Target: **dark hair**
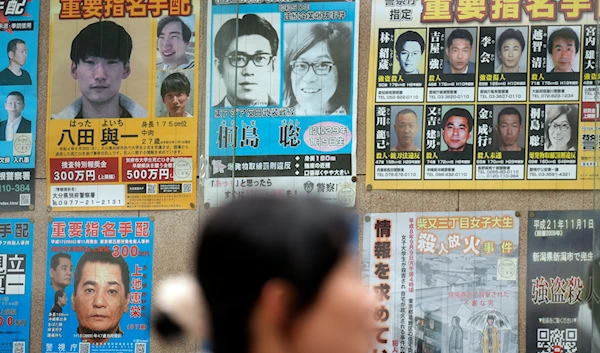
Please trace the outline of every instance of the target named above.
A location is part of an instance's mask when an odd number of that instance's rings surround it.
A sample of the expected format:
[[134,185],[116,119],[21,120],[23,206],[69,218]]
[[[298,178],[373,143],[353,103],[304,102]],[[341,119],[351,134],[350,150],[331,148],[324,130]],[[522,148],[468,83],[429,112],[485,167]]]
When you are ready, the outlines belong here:
[[[249,320],[264,285],[271,279],[281,279],[290,284],[295,291],[295,300],[290,315],[298,314],[307,309],[315,300],[322,284],[331,271],[348,252],[350,244],[351,225],[345,210],[315,199],[296,199],[252,196],[238,199],[215,211],[208,219],[202,231],[196,257],[196,276],[203,289],[211,322],[212,343],[215,353],[236,352],[247,352],[249,344]],[[223,275],[236,273],[236,284],[230,283]],[[227,254],[227,260],[222,259],[224,250]]]
[[59,298],[63,297],[64,294],[65,296],[65,291],[62,289],[60,289],[56,291],[54,297],[54,303],[57,304]]
[[502,50],[502,46],[504,42],[508,40],[513,39],[518,41],[521,47],[521,50],[524,51],[525,49],[525,40],[522,33],[519,31],[512,28],[509,28],[502,33],[497,41],[497,50],[499,54]]
[[177,16],[169,16],[163,18],[158,22],[157,31],[157,38],[159,37],[162,31],[166,25],[176,22],[181,24],[183,41],[186,43],[189,43],[192,33],[189,27],[185,24],[183,20]]
[[421,35],[414,31],[406,31],[399,36],[396,41],[395,46],[396,53],[397,53],[401,52],[403,47],[406,42],[411,41],[417,42],[420,46],[421,48],[421,53],[424,53],[425,48],[425,44],[424,40]]
[[521,114],[516,108],[512,107],[507,107],[503,109],[502,109],[498,115],[497,123],[499,126],[501,118],[504,115],[517,115],[519,119],[519,123],[522,124],[522,118]]
[[131,37],[123,27],[111,21],[101,21],[92,23],[80,31],[77,36],[73,39],[71,48],[70,57],[71,61],[75,64],[92,56],[108,59],[117,59],[125,64],[129,63],[133,45]]
[[237,38],[244,36],[255,35],[259,35],[265,38],[269,41],[272,55],[276,57],[279,46],[279,38],[277,33],[271,24],[271,23],[262,17],[255,14],[246,14],[241,19],[237,18],[230,19],[223,24],[216,34],[214,41],[214,47],[215,57],[222,62],[228,48],[232,41],[236,39],[236,23],[237,25]]
[[296,106],[297,102],[293,92],[291,81],[292,70],[291,61],[295,60],[319,42],[325,41],[329,52],[338,72],[338,82],[336,91],[330,100],[334,109],[342,106],[348,113],[350,109],[350,97],[352,70],[351,64],[352,50],[352,35],[350,27],[342,23],[334,22],[324,24],[318,23],[312,25],[308,31],[296,35],[286,50],[284,64],[284,97],[290,107]]
[[573,40],[575,44],[576,52],[578,54],[580,47],[580,42],[578,37],[574,30],[568,27],[564,27],[560,29],[555,31],[549,36],[548,41],[547,49],[549,54],[552,55],[554,45],[554,41],[559,38],[563,38],[565,40]]
[[50,265],[52,269],[56,270],[57,266],[59,265],[60,261],[61,258],[65,258],[71,260],[71,255],[66,253],[57,253],[52,256]]
[[570,127],[571,132],[571,136],[570,140],[568,144],[568,148],[577,147],[577,141],[579,132],[577,128],[578,124],[578,112],[577,105],[559,105],[557,106],[549,106],[550,110],[548,111],[546,116],[545,135],[545,143],[547,146],[551,146],[550,142],[549,133],[549,128],[550,124],[561,116],[566,115],[567,120]]
[[469,131],[472,131],[473,125],[473,119],[471,113],[465,109],[461,108],[453,108],[449,110],[444,114],[442,123],[442,127],[445,128],[447,121],[453,116],[458,116],[466,118],[468,125]]
[[76,295],[79,282],[80,282],[84,265],[89,262],[92,263],[98,263],[116,265],[120,267],[122,281],[126,297],[129,293],[130,289],[129,267],[122,256],[115,257],[109,252],[85,252],[83,256],[79,260],[76,267],[74,279],[74,290],[73,295]]
[[495,321],[495,320],[494,316],[490,315],[488,315],[487,318],[487,320],[491,320],[490,319],[494,321]]
[[11,96],[16,96],[20,98],[23,104],[25,104],[24,95],[21,93],[17,91],[11,91],[7,96],[7,98]]
[[447,39],[447,47],[449,48],[452,44],[455,39],[459,39],[468,40],[470,44],[471,48],[473,45],[473,37],[469,31],[465,29],[459,28],[450,33],[450,34]]
[[179,72],[175,72],[167,76],[163,81],[161,85],[161,96],[164,100],[165,95],[170,92],[183,92],[189,95],[191,88],[190,83],[187,77],[183,74]]
[[25,44],[25,42],[21,39],[13,39],[9,41],[7,45],[7,54],[10,52],[15,52],[18,44]]

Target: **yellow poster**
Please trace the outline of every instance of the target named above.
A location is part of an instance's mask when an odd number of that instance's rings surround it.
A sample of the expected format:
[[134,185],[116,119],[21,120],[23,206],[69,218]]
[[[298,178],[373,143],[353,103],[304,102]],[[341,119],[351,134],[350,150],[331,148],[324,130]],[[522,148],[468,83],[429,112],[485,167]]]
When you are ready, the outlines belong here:
[[198,127],[198,84],[200,28],[200,0],[164,1],[160,0],[116,1],[51,0],[49,78],[46,133],[47,204],[54,211],[168,209],[192,209],[196,207],[196,178]]
[[599,0],[421,0],[373,0],[367,115],[367,184],[377,189],[592,189],[597,174],[598,104],[600,78],[597,65]]

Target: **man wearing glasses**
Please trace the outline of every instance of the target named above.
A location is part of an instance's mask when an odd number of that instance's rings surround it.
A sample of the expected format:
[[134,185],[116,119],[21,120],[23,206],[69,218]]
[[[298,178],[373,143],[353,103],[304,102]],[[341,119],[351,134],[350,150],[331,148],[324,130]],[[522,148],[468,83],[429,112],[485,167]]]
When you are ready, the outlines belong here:
[[[240,19],[236,18],[228,20],[219,30],[214,39],[214,51],[215,55],[214,64],[217,68],[226,88],[226,96],[215,107],[252,106],[273,106],[278,104],[268,95],[268,88],[270,84],[279,45],[278,34],[270,23],[260,16],[253,14],[246,14]],[[236,50],[236,21],[238,28],[237,53]]]

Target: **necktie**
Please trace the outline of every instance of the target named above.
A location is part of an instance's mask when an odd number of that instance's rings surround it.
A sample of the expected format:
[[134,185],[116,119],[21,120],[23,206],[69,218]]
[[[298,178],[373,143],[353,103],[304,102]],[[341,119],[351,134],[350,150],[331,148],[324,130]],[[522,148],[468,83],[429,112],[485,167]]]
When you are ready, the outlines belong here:
[[9,120],[7,124],[6,131],[6,141],[13,141],[14,134],[16,129],[16,121],[11,121]]

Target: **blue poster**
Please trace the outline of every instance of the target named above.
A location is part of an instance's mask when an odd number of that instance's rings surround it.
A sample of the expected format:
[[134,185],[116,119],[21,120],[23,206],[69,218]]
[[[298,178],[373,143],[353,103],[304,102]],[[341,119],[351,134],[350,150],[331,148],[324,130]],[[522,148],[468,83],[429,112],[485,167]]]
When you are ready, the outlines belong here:
[[236,197],[241,197],[260,192],[288,196],[312,194],[346,206],[354,206],[356,187],[352,177],[356,175],[355,155],[356,145],[356,96],[358,37],[358,1],[346,0],[320,1],[298,1],[281,4],[233,4],[229,1],[214,0],[208,8],[207,85],[206,152],[208,156],[208,180],[205,186],[205,202],[218,206]]
[[0,353],[23,353],[29,351],[31,300],[31,279],[33,267],[33,236],[34,232],[33,225],[29,219],[1,219],[0,224]]
[[16,0],[14,1],[0,1],[0,100],[4,109],[0,109],[0,211],[13,211],[26,210],[34,206],[35,151],[37,100],[37,70],[39,14],[40,0]]
[[147,217],[129,218],[55,218],[48,225],[48,252],[45,296],[44,327],[42,352],[49,353],[74,352],[79,353],[116,352],[123,353],[145,353],[149,351],[153,244],[153,222]]

